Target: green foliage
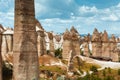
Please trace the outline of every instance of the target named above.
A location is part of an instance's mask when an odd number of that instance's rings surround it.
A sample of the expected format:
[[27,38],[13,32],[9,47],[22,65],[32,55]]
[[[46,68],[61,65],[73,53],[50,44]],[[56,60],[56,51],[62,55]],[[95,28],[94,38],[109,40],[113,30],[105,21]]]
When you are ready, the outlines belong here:
[[92,74],[91,76],[88,72],[86,76],[82,78],[78,78],[77,80],[103,80],[101,78],[97,76]]
[[47,54],[51,53],[49,52],[51,51],[47,50]]
[[118,75],[120,75],[120,69],[118,69]]
[[98,71],[96,66],[92,66],[91,65],[90,70],[94,72],[98,72]]
[[12,71],[13,67],[13,66],[7,62],[5,61],[4,60],[2,67],[2,72],[3,80],[7,80],[12,78],[13,70]]
[[112,68],[108,67],[108,73],[111,73],[111,69]]
[[54,53],[55,53],[55,57],[62,59],[62,49],[58,48],[59,49],[56,49]]
[[103,73],[102,71],[104,78],[106,76],[106,72],[104,68]]
[[106,80],[115,80],[113,76],[107,76],[103,79]]

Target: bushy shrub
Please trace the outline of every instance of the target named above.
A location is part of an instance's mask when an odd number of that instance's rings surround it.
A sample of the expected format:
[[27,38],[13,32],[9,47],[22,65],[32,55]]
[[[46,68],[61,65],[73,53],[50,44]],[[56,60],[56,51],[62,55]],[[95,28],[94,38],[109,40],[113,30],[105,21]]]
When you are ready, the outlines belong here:
[[3,80],[12,78],[13,72],[12,68],[13,70],[13,66],[7,62],[4,61],[2,67],[2,72]]
[[111,73],[111,69],[112,68],[108,67],[108,73]]
[[118,69],[118,75],[120,75],[120,69]]
[[104,68],[103,73],[102,71],[104,78],[106,76],[106,72]]
[[59,49],[56,49],[54,53],[55,53],[55,57],[62,59],[62,49],[58,48]]
[[90,70],[94,72],[98,72],[97,67],[95,66],[91,66]]
[[106,80],[115,80],[113,76],[107,76],[103,79]]

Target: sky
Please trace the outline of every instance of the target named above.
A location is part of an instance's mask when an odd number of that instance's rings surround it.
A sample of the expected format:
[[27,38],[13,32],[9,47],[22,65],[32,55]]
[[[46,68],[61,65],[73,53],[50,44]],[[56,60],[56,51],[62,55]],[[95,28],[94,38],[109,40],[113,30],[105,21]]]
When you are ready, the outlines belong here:
[[[94,33],[93,32],[94,28],[96,28],[100,31],[99,32],[106,30],[110,34],[120,34],[120,0],[35,0],[35,11],[36,17],[40,22],[45,30],[48,31],[53,31],[56,33],[63,33],[66,29],[66,28],[70,29],[73,26],[77,29],[80,34]],[[14,0],[0,0],[0,24],[1,24],[5,27],[14,27]]]

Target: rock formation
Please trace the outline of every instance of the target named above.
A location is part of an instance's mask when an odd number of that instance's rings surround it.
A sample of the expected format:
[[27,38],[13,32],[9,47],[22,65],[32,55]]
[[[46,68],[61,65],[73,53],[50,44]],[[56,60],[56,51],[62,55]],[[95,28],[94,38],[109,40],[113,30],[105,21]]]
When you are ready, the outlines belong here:
[[45,37],[44,30],[40,23],[38,22],[36,25],[37,28],[40,28],[38,29],[37,30],[37,42],[38,52],[39,57],[40,56],[46,54],[46,48]]
[[72,56],[73,57],[77,55],[80,55],[80,46],[79,39],[77,31],[73,26],[70,31],[70,33],[67,29],[65,32],[63,36],[64,41],[63,42],[63,54],[62,52],[63,59],[67,59],[68,61],[69,57],[69,53],[71,49],[73,51]]
[[14,35],[13,54],[13,65],[14,63],[13,68],[14,66],[13,71],[13,78],[14,76],[13,80],[39,80],[39,66],[38,62],[37,45],[37,35],[35,27],[35,13],[34,4],[34,0],[15,0],[15,22]]
[[50,52],[54,57],[54,45],[53,38],[53,34],[50,32],[48,32],[49,42],[49,46]]
[[117,49],[117,44],[116,39],[114,35],[113,33],[110,39],[110,56],[112,60],[113,61],[117,61],[119,56],[119,55],[120,51],[119,53],[120,50]]
[[80,47],[79,38],[79,34],[75,28],[73,26],[70,31],[71,33],[72,46],[73,56],[80,55]]
[[54,41],[55,45],[54,44],[55,48],[56,49],[62,48],[62,36],[60,35],[55,35],[55,43]]
[[7,28],[2,34],[2,51],[1,49],[2,53],[3,60],[6,60],[5,57],[6,54],[12,53],[13,49],[13,29],[9,28]]
[[71,35],[70,32],[68,30],[67,28],[63,35],[63,40],[64,38],[63,45],[63,50],[62,55],[63,59],[67,59],[65,60],[69,59],[69,54],[70,50],[72,50]]
[[[1,53],[0,51],[0,54],[0,80],[2,80],[2,57]],[[2,31],[0,31],[0,50],[1,51],[1,47],[2,43]],[[0,29],[2,26],[3,25],[0,25]]]
[[88,35],[84,37],[84,42],[83,43],[84,47],[84,51],[83,54],[88,57],[90,56],[90,51],[89,46],[90,38],[90,34],[88,34]]
[[101,57],[109,58],[110,56],[110,46],[109,41],[108,34],[105,30],[102,36],[102,56]]
[[37,38],[38,45],[37,43],[38,47],[38,54],[39,56],[42,55],[46,54],[46,46],[45,39],[45,35],[43,30],[40,30],[38,31],[37,32],[38,35]]
[[116,62],[120,61],[120,49],[115,48],[114,52],[113,50],[111,56],[112,61]]
[[92,36],[92,56],[95,57],[101,57],[102,49],[101,37],[100,34],[97,29],[95,29]]
[[68,56],[69,54],[68,65],[67,70],[68,74],[71,73],[74,67],[72,59],[73,59],[73,54],[72,56],[73,53],[71,49],[69,53]]

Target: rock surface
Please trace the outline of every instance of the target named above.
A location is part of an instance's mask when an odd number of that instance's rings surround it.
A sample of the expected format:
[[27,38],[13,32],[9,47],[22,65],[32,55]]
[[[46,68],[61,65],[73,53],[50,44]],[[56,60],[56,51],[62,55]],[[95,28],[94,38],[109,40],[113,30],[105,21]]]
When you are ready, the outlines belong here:
[[13,80],[38,80],[39,78],[39,66],[38,62],[37,45],[37,36],[35,26],[35,13],[34,4],[34,0],[15,0],[15,23],[14,34],[14,38],[13,55],[13,62],[14,66],[13,71],[13,78],[14,76]]

